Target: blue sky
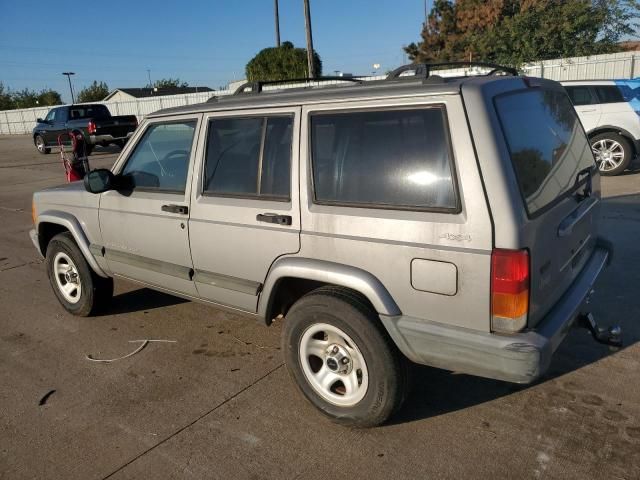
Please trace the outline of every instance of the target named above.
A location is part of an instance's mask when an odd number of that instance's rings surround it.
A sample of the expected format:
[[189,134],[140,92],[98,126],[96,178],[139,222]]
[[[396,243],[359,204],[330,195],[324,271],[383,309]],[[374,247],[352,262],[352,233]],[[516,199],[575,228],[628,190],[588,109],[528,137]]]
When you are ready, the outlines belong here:
[[[106,81],[109,87],[140,87],[147,83],[147,68],[151,69],[151,78],[178,77],[192,85],[203,85],[215,88],[243,77],[246,62],[260,50],[275,44],[273,0],[190,0],[179,2],[132,0],[61,2],[26,0],[0,0],[1,21],[0,34],[0,81],[12,89],[34,89],[53,88],[69,100],[68,84],[60,72],[70,70],[76,72],[73,82],[76,91],[95,80]],[[329,75],[335,70],[360,74],[371,74],[373,63],[380,63],[382,71],[401,65],[405,59],[401,46],[418,40],[424,13],[424,0],[311,0],[314,47],[323,60],[324,74]],[[288,40],[299,46],[305,46],[303,0],[280,0],[280,28],[282,41]]]

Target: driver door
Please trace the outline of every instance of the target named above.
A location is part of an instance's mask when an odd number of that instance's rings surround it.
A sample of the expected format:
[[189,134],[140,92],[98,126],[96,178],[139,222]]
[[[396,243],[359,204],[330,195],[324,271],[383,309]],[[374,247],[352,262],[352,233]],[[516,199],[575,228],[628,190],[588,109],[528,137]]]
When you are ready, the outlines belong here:
[[128,149],[114,167],[113,172],[130,178],[133,186],[130,192],[109,191],[101,194],[99,221],[104,244],[104,255],[113,274],[186,295],[198,296],[193,280],[193,268],[189,247],[189,202],[193,160],[196,154],[198,132],[201,115],[177,117],[166,117],[148,122],[132,148]]

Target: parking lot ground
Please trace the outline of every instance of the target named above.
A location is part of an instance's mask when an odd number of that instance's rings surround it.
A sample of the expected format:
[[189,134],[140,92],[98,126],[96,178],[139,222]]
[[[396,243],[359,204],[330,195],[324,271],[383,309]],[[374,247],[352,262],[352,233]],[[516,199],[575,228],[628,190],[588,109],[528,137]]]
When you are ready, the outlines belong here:
[[[604,324],[620,323],[625,333],[625,347],[615,352],[592,341],[585,330],[572,330],[558,351],[546,377],[532,386],[523,387],[424,367],[414,367],[414,389],[401,413],[386,426],[368,430],[351,430],[335,425],[316,412],[297,392],[282,363],[279,347],[280,324],[269,328],[231,314],[119,281],[108,314],[92,318],[76,318],[62,310],[49,286],[43,265],[29,239],[31,194],[34,190],[65,182],[58,154],[38,155],[28,136],[0,136],[0,479],[281,478],[449,478],[640,479],[640,247],[640,172],[603,180],[602,233],[615,243],[615,258],[599,282],[593,304],[594,314]],[[138,347],[129,340],[162,338],[176,343],[152,343],[134,357],[108,364],[90,362],[85,355],[108,359],[121,356]],[[97,148],[91,159],[92,167],[111,165],[118,153]]]

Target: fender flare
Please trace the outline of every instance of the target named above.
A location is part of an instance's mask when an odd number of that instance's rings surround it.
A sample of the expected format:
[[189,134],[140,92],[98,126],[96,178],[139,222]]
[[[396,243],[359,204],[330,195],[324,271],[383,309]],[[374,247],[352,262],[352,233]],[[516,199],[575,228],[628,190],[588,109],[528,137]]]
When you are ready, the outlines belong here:
[[586,133],[590,140],[593,136],[609,131],[613,131],[626,138],[632,144],[632,148],[637,149],[638,144],[639,140],[636,140],[634,136],[630,132],[623,128],[618,127],[611,125],[601,125]]
[[47,210],[38,215],[38,221],[36,227],[39,234],[41,223],[50,223],[60,225],[66,228],[72,235],[83,255],[90,266],[96,274],[107,279],[108,276],[97,263],[89,248],[90,244],[79,221],[72,215],[66,212],[54,210]]
[[377,277],[366,271],[356,267],[327,261],[298,257],[280,257],[271,267],[261,292],[258,304],[258,315],[262,318],[266,319],[275,289],[279,280],[290,277],[316,281],[346,287],[361,293],[368,299],[379,314],[390,315],[400,315],[401,311],[391,295]]

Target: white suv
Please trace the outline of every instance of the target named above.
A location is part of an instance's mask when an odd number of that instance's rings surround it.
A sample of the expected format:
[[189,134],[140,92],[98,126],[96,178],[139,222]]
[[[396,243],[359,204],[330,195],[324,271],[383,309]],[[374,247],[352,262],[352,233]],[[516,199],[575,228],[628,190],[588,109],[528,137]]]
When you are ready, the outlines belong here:
[[562,82],[570,97],[591,143],[592,149],[602,175],[618,175],[628,168],[631,162],[640,151],[640,108],[635,103],[632,84],[637,82],[608,80],[598,81],[580,81]]

